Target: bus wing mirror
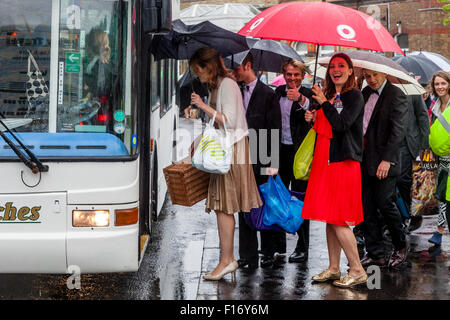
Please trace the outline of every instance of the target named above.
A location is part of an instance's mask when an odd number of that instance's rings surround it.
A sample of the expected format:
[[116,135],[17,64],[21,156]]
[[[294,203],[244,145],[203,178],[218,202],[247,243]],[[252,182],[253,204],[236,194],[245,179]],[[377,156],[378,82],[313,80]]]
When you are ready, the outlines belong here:
[[143,29],[144,33],[161,34],[167,33],[171,31],[172,27],[172,17],[171,13],[172,9],[171,0],[143,0],[143,8],[142,17]]

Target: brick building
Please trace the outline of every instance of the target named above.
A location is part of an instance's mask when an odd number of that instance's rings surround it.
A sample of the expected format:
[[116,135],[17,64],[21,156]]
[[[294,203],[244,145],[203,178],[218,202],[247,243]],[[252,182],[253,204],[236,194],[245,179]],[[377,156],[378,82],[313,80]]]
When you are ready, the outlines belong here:
[[373,0],[363,1],[338,0],[332,2],[338,4],[354,8],[373,16],[379,14],[379,21],[387,28],[397,41],[402,49],[407,52],[418,51],[432,51],[443,55],[450,59],[450,25],[444,25],[444,20],[448,14],[442,10],[443,4],[437,0],[408,0],[386,1]]
[[[436,0],[398,0],[394,1],[384,0],[327,0],[330,2],[349,7],[362,11],[378,19],[390,32],[397,41],[402,49],[408,52],[423,50],[435,52],[443,55],[450,59],[450,24],[444,26],[444,20],[448,17],[448,13],[444,12],[442,8],[444,4]],[[258,5],[262,8],[269,7],[276,4],[291,1],[283,0],[228,0],[224,1],[214,0],[181,0],[181,10],[195,4],[223,4],[224,2],[235,3],[242,3]],[[315,50],[315,46],[309,45],[304,48],[310,53]]]

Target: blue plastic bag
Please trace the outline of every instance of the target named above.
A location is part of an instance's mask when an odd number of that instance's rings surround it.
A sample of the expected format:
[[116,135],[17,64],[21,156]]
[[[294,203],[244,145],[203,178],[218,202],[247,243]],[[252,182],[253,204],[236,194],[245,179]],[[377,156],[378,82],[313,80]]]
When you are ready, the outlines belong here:
[[276,178],[270,177],[268,182],[259,187],[264,199],[263,216],[263,222],[265,226],[278,225],[287,232],[294,234],[300,227],[303,221],[301,217],[301,213],[303,205],[303,201],[299,199],[302,197],[300,193],[291,192],[285,187],[280,177],[277,174]]
[[264,198],[260,190],[259,191],[260,196],[263,203],[262,207],[256,208],[252,208],[249,213],[245,213],[244,215],[244,219],[247,225],[248,225],[252,228],[259,231],[284,231],[282,228],[277,225],[266,226],[263,222],[264,210]]

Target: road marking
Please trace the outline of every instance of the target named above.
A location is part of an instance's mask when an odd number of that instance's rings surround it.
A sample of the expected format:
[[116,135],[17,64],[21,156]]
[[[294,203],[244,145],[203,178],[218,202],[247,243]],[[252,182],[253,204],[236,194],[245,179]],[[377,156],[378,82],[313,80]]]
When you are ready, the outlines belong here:
[[185,249],[184,261],[183,265],[186,272],[201,272],[202,259],[203,253],[203,247],[204,241],[190,241],[186,250]]

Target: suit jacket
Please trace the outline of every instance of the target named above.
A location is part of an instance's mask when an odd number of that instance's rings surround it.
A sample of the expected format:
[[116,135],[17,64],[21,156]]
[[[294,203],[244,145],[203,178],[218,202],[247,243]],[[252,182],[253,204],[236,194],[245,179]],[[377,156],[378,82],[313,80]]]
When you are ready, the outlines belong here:
[[[250,98],[246,113],[246,119],[250,133],[249,137],[251,154],[256,181],[258,185],[267,182],[267,176],[261,176],[260,172],[261,168],[270,167],[274,164],[270,163],[262,163],[260,155],[260,137],[263,133],[258,130],[267,129],[267,153],[263,150],[261,150],[262,156],[271,157],[271,142],[272,130],[278,130],[277,134],[280,140],[281,132],[281,115],[278,101],[273,90],[262,82],[258,80]],[[257,152],[255,156],[254,152]]]
[[357,89],[352,89],[341,94],[341,100],[343,104],[343,109],[340,114],[336,109],[329,101],[325,101],[321,106],[324,114],[332,128],[332,137],[329,148],[329,162],[340,162],[351,159],[361,162],[363,154],[363,125],[364,103],[362,93]]
[[[299,102],[295,101],[292,104],[290,115],[290,127],[292,140],[295,148],[297,150],[301,144],[311,127],[311,124],[305,121],[305,110],[300,106]],[[299,90],[300,93],[309,99],[310,103],[310,107],[315,104],[315,100],[312,97],[313,94],[311,89],[301,86]],[[276,88],[275,92],[278,103],[286,90],[286,85],[282,85]],[[281,109],[280,114],[281,116]],[[281,139],[281,132],[280,137]]]
[[[405,136],[405,132],[408,108],[406,95],[397,87],[387,81],[386,85],[381,93],[373,110],[364,138],[364,146],[362,167],[367,171],[370,176],[375,176],[379,165],[382,160],[390,162],[391,166],[387,176],[396,176],[401,173],[400,158],[400,147]],[[368,85],[362,92],[365,104],[366,103],[372,91]]]
[[406,136],[405,136],[408,149],[413,159],[415,159],[419,154],[420,150],[427,149],[429,148],[428,137],[430,133],[429,119],[426,105],[421,95],[407,95],[408,105],[407,121],[406,130]]

